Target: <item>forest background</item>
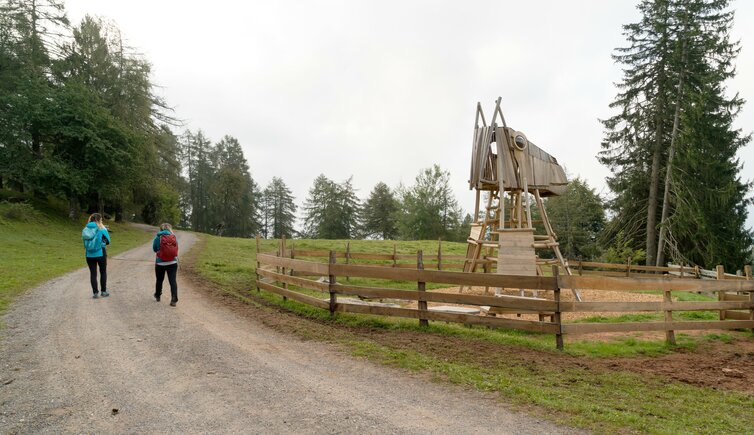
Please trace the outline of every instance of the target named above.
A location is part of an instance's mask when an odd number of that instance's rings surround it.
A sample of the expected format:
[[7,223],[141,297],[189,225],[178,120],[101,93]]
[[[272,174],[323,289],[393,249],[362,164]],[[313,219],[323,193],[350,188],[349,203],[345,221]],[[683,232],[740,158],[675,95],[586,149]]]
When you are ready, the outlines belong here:
[[[472,217],[459,206],[452,178],[460,176],[431,161],[410,171],[416,176],[389,183],[379,180],[366,192],[354,187],[358,172],[333,180],[322,172],[312,180],[304,198],[295,197],[285,178],[303,176],[288,169],[285,163],[302,160],[293,147],[277,147],[278,173],[263,187],[252,177],[258,157],[244,154],[244,146],[232,134],[210,139],[198,126],[189,126],[160,94],[153,80],[152,64],[132,46],[112,21],[89,16],[70,24],[61,1],[2,1],[0,45],[0,124],[0,178],[5,196],[11,199],[27,196],[65,198],[72,217],[82,211],[102,210],[116,219],[178,222],[186,228],[229,236],[302,237],[335,239],[364,238],[465,240]],[[668,259],[702,265],[723,264],[734,269],[751,260],[751,233],[746,224],[750,185],[736,156],[750,138],[733,123],[744,101],[724,87],[733,77],[739,46],[729,35],[734,17],[727,1],[640,1],[638,21],[623,27],[624,41],[614,50],[615,62],[625,70],[609,116],[605,116],[600,161],[609,169],[608,192],[597,193],[584,179],[575,176],[567,195],[547,202],[565,254],[573,258],[600,258],[618,262],[630,257],[655,264]],[[457,145],[454,160],[467,160],[468,148]],[[403,165],[401,154],[388,156]],[[684,126],[703,126],[694,131]]]

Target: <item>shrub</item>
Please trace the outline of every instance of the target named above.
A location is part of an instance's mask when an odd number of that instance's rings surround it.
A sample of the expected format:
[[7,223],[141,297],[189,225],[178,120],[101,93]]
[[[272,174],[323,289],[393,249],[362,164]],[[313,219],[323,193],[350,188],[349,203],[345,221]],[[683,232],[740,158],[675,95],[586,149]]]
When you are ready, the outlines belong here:
[[24,202],[12,203],[4,200],[0,205],[0,217],[13,221],[29,222],[33,220],[37,220],[41,219],[41,215],[31,204]]

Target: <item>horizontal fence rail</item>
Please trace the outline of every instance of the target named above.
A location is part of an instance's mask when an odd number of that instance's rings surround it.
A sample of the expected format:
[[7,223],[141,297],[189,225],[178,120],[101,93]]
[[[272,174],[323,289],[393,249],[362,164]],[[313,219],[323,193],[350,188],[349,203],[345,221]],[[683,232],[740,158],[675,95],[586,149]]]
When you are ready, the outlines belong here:
[[[439,254],[434,257],[433,268],[426,268],[421,250],[416,255],[360,253],[313,250],[286,250],[283,242],[278,253],[257,253],[257,288],[309,305],[330,311],[332,315],[339,312],[417,319],[424,325],[431,320],[556,334],[556,347],[563,349],[563,334],[583,334],[603,332],[665,331],[667,340],[674,343],[674,330],[754,329],[754,281],[749,268],[744,279],[731,279],[718,271],[719,280],[698,280],[690,267],[657,268],[644,266],[630,266],[630,270],[646,272],[640,276],[564,275],[557,266],[552,266],[552,276],[518,276],[443,270],[443,260],[457,260],[452,256]],[[560,300],[561,290],[583,289],[619,292],[655,291],[663,295],[663,301],[646,302],[586,301],[580,302]],[[608,323],[568,323],[562,321],[562,313],[604,313],[654,312],[664,314],[664,321]],[[477,286],[544,292],[546,297],[494,296],[426,291],[426,284],[466,287]],[[673,313],[684,311],[719,311],[720,320],[682,321],[673,318]],[[671,292],[711,292],[720,295],[717,301],[672,301]],[[340,281],[354,278],[385,280],[385,286],[362,286]],[[539,314],[539,321],[480,314],[484,312],[503,314]],[[387,282],[415,283],[416,290],[389,288]],[[579,266],[609,269],[609,263],[584,262]],[[648,272],[671,272],[679,270],[689,272],[687,276],[657,275]],[[395,264],[351,264],[356,259],[370,261],[387,261]],[[428,302],[453,305],[426,308]],[[414,262],[396,267],[397,261],[410,259]],[[375,300],[398,302],[394,304],[371,302]]]

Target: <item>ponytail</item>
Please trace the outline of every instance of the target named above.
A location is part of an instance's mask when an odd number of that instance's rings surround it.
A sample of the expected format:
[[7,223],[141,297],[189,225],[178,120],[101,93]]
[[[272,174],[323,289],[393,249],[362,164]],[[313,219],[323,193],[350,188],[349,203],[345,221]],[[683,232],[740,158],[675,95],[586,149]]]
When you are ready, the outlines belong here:
[[91,214],[88,220],[88,222],[92,222],[96,223],[97,227],[101,229],[105,228],[102,222],[102,215],[98,213],[95,213]]

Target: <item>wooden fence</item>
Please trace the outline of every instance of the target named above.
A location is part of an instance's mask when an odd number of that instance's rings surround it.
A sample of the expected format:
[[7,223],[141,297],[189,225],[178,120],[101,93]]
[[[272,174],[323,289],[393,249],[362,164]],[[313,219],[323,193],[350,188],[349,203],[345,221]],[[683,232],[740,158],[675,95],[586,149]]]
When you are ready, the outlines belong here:
[[[687,266],[670,264],[666,266],[647,266],[634,264],[630,257],[626,263],[612,263],[585,261],[569,258],[568,263],[574,275],[585,276],[590,275],[628,277],[643,277],[660,274],[680,278],[722,279],[719,274],[720,265],[716,270],[708,270],[695,266]],[[346,243],[344,251],[336,251],[336,258],[347,264],[354,262],[366,262],[389,265],[396,268],[415,268],[415,254],[397,253],[397,245],[393,245],[393,253],[365,253],[351,252],[350,243]],[[463,270],[466,259],[465,255],[442,253],[442,242],[438,241],[437,251],[432,253],[424,253],[424,269],[445,270]],[[328,259],[331,251],[325,250],[287,249],[284,238],[281,242],[281,251],[277,251],[280,256],[292,258],[317,258]],[[497,258],[483,257],[476,262],[479,267],[489,273],[495,273],[497,266]],[[750,266],[746,266],[747,275],[737,275],[723,272],[724,279],[751,279],[751,271]],[[538,259],[538,264],[545,267],[549,267],[558,263],[557,259]]]
[[[386,260],[386,254],[349,253],[341,256],[333,250],[327,253],[327,262],[303,260],[296,256],[321,257],[322,251],[287,251],[283,245],[277,253],[257,253],[257,274],[256,287],[302,303],[328,310],[333,314],[343,312],[418,319],[423,326],[431,320],[555,334],[557,349],[563,349],[563,335],[605,332],[665,331],[667,342],[675,343],[674,330],[754,329],[754,280],[721,280],[711,281],[664,276],[640,277],[588,276],[568,276],[561,274],[558,267],[552,267],[552,276],[513,276],[443,270],[442,257],[434,270],[426,268],[421,250],[413,257],[414,263],[399,266],[352,264],[349,260]],[[561,290],[572,288],[617,291],[662,291],[662,302],[576,302],[561,300]],[[664,314],[664,321],[611,323],[563,323],[561,314],[570,312],[659,312]],[[549,293],[547,298],[525,298],[514,296],[486,296],[456,293],[429,292],[425,286],[430,283],[457,286],[481,286],[497,288],[526,289]],[[503,312],[540,314],[539,321],[487,316],[460,312],[452,307],[428,309],[427,302],[451,304],[469,307],[489,307]],[[345,277],[367,278],[415,283],[416,290],[402,290],[393,288],[358,286],[343,282]],[[727,298],[716,301],[674,302],[670,294],[674,292],[724,292],[736,295],[735,301]],[[677,321],[672,314],[679,311],[720,311],[720,321]],[[417,303],[417,309],[365,302],[360,299],[390,299]],[[312,292],[329,296],[324,298],[312,296]],[[727,316],[728,310],[736,310],[736,316]],[[398,261],[394,253],[389,260]]]

